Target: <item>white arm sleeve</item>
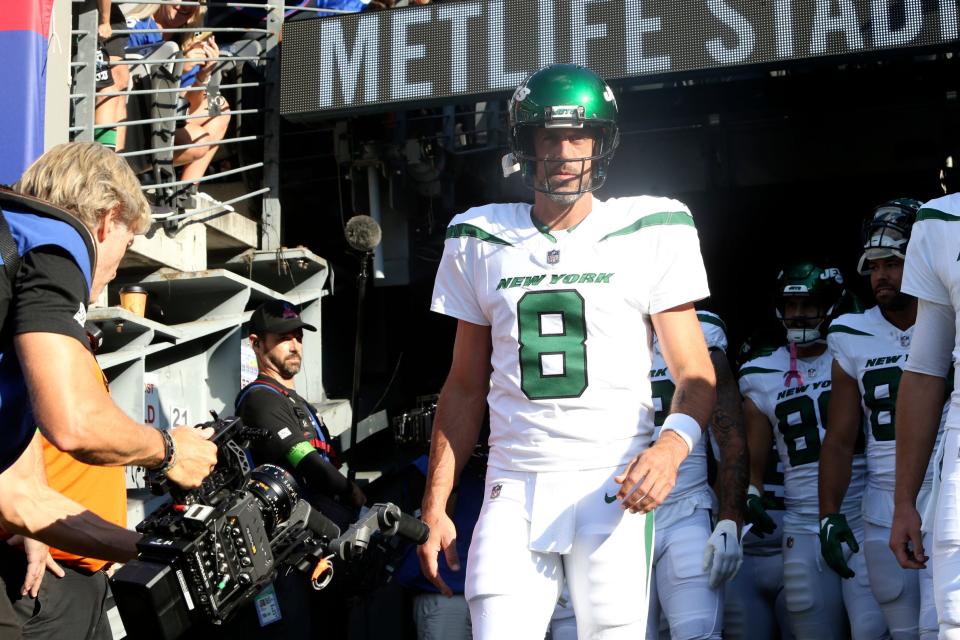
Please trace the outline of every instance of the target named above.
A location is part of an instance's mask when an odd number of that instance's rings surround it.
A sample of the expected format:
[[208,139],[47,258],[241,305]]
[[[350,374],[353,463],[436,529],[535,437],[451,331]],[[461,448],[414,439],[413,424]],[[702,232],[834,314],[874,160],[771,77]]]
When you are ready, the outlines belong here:
[[952,351],[955,335],[955,314],[951,306],[928,301],[921,298],[918,302],[918,313],[913,332],[909,356],[904,368],[908,371],[939,377],[946,377],[952,364]]

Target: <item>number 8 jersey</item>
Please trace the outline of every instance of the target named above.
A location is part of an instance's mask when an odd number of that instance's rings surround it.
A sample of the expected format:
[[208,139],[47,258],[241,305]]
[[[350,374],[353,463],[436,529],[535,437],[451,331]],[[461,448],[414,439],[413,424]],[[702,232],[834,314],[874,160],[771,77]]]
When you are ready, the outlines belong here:
[[688,208],[674,200],[644,196],[604,201],[593,199],[593,211],[574,229],[548,232],[533,221],[530,204],[486,205],[460,214],[451,221],[433,295],[432,310],[491,329],[492,371],[488,402],[490,410],[490,466],[514,471],[564,471],[618,466],[650,445],[654,426],[650,384],[651,344],[650,315],[706,297],[709,293],[695,226]]

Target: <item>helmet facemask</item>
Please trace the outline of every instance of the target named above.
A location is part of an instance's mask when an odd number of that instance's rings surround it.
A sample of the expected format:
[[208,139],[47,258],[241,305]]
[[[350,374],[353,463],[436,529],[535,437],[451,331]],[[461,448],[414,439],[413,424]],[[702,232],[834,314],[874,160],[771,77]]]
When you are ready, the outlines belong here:
[[[609,166],[618,142],[617,105],[613,90],[594,72],[582,66],[567,64],[552,64],[534,72],[517,88],[509,102],[509,131],[510,153],[504,156],[502,163],[504,175],[520,172],[525,185],[560,202],[573,203],[583,194],[597,190],[605,183]],[[562,158],[538,154],[536,142],[539,136],[552,130],[578,131],[591,135],[592,148],[581,147],[578,157]],[[578,178],[559,180],[550,177],[562,170],[562,172]],[[541,152],[551,150],[540,145]]]
[[[593,135],[593,149],[591,155],[569,158],[554,158],[537,155],[535,139],[537,126],[520,124],[515,126],[513,155],[520,168],[521,176],[525,185],[534,190],[548,195],[563,202],[572,203],[583,194],[597,190],[605,183],[609,166],[616,144],[616,128],[612,126],[599,126],[594,122],[586,124],[574,118],[547,124],[542,129],[580,129]],[[551,179],[551,174],[562,167],[573,168],[572,173],[579,174],[579,180],[561,182]],[[542,162],[544,178],[538,178],[538,166]],[[582,108],[568,107],[575,112],[582,112]]]
[[915,211],[909,212],[898,206],[885,206],[876,210],[874,216],[864,225],[862,246],[864,251],[860,258],[858,265],[858,272],[862,275],[869,275],[870,271],[868,261],[892,257],[905,258]]
[[[843,277],[837,268],[823,268],[812,263],[798,263],[787,268],[779,274],[777,281],[776,312],[786,330],[788,341],[803,346],[824,341],[827,328],[837,309],[838,305],[844,294]],[[816,315],[795,316],[788,319],[786,311],[788,299],[805,300],[815,303]]]
[[799,346],[805,346],[823,340],[826,332],[824,326],[834,308],[821,300],[813,299],[816,303],[818,311],[815,315],[794,316],[788,319],[785,310],[785,299],[778,307],[777,311],[786,332],[788,342],[795,343]]

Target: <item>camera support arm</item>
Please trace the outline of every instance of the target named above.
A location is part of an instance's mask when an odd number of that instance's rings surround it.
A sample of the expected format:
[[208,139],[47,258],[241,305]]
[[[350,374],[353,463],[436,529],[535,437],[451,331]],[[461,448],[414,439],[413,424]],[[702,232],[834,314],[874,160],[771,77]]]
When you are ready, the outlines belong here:
[[386,536],[398,535],[416,544],[421,544],[426,541],[429,531],[428,527],[420,521],[404,513],[393,503],[377,503],[345,532],[330,542],[327,552],[337,556],[346,561],[361,556],[368,546],[371,536],[377,531]]

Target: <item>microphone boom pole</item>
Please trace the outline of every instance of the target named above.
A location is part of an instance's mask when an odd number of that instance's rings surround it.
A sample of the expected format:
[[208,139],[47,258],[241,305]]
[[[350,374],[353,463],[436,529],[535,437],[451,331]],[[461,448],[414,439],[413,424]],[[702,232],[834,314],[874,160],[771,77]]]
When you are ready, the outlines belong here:
[[348,244],[360,254],[360,268],[357,278],[357,303],[355,341],[351,398],[351,414],[350,437],[348,453],[348,481],[354,482],[356,474],[356,464],[355,447],[357,442],[359,415],[359,393],[362,359],[362,330],[364,318],[364,303],[370,262],[375,248],[380,242],[382,235],[381,229],[373,218],[363,215],[353,216],[347,223],[345,233]]

